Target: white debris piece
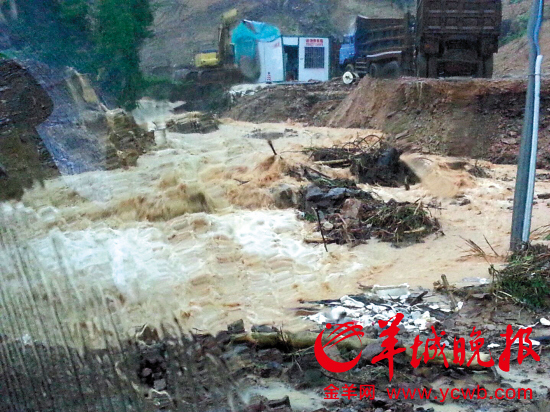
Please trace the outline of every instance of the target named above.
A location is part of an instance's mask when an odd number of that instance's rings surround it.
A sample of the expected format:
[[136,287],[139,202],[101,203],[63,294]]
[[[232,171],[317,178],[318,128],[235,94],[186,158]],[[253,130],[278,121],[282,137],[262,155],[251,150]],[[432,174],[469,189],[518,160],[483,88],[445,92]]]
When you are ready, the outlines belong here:
[[[382,330],[377,321],[388,321],[399,313],[404,315],[399,326],[412,333],[429,330],[438,321],[425,307],[441,310],[438,305],[411,306],[404,301],[411,295],[407,284],[396,286],[374,286],[372,290],[373,294],[366,294],[366,302],[358,297],[343,296],[340,300],[327,303],[321,312],[305,317],[318,324],[355,322],[363,327],[373,327],[378,330]],[[368,303],[369,296],[378,303]],[[394,300],[399,297],[399,301]],[[384,300],[380,304],[380,299]]]
[[402,300],[406,299],[410,294],[409,289],[409,285],[405,283],[405,284],[394,286],[384,286],[374,285],[372,289],[373,293],[382,298],[392,298],[396,299],[398,298]]
[[348,307],[354,307],[361,308],[365,307],[365,304],[354,299],[346,295],[340,299],[341,302]]
[[550,320],[549,320],[545,318],[541,318],[540,321],[541,324],[545,326],[550,326]]

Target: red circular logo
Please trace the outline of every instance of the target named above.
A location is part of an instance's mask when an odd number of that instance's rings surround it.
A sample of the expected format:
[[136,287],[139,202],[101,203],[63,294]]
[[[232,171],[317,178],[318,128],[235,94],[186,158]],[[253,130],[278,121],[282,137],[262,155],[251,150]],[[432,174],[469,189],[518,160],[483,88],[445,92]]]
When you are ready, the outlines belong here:
[[[314,352],[317,360],[322,367],[329,372],[338,373],[347,372],[356,366],[361,357],[362,349],[356,358],[348,362],[337,362],[330,358],[324,351],[327,346],[331,347],[356,335],[361,343],[360,337],[365,335],[362,331],[362,327],[352,322],[349,322],[344,324],[338,325],[336,329],[329,334],[328,338],[332,338],[328,342],[323,345],[323,338],[324,330],[319,334],[315,342],[314,348]],[[327,324],[326,329],[328,330],[332,328],[332,324]]]

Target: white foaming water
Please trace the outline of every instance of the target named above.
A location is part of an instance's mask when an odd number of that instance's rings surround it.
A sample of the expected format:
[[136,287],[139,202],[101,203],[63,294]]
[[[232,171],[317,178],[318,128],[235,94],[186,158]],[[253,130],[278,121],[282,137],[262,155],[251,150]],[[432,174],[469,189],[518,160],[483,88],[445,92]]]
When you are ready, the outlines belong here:
[[[30,240],[28,244],[37,265],[43,271],[55,290],[63,290],[65,303],[69,306],[72,298],[90,295],[95,287],[101,289],[104,295],[116,301],[125,328],[146,322],[158,323],[172,313],[200,317],[193,320],[193,324],[205,329],[217,329],[225,326],[233,310],[228,308],[237,308],[253,322],[267,322],[281,318],[289,303],[297,301],[297,294],[309,287],[316,288],[311,282],[327,280],[330,272],[324,269],[329,258],[319,247],[305,245],[301,240],[302,222],[298,221],[293,210],[281,211],[241,211],[221,216],[201,213],[183,216],[171,222],[169,229],[164,230],[145,223],[126,229],[114,229],[100,226],[92,229],[62,232],[56,228],[43,237]],[[81,308],[70,316],[75,324],[92,315]],[[68,282],[59,262],[59,255],[72,278]],[[4,276],[16,276],[15,267],[7,265]],[[40,288],[40,282],[36,282],[35,287]]]

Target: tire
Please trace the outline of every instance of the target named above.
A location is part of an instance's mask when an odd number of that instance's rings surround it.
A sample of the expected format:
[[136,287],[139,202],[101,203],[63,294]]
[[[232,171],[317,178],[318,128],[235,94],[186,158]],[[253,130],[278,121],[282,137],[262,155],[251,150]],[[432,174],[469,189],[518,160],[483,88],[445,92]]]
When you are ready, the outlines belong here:
[[438,68],[438,61],[436,57],[430,57],[427,64],[428,70],[428,77],[431,78],[437,78],[439,77]]
[[396,61],[392,61],[386,64],[385,64],[382,70],[382,77],[387,78],[394,78],[392,79],[399,78],[401,75],[401,68],[398,62]]
[[483,64],[483,77],[486,78],[492,78],[493,76],[494,61],[493,56],[484,59]]
[[380,68],[379,64],[375,63],[371,63],[369,67],[369,76],[373,78],[377,78],[380,77]]
[[343,74],[342,79],[343,83],[347,85],[349,85],[353,83],[356,79],[356,77],[351,71],[347,71]]
[[416,73],[417,77],[424,78],[428,77],[428,66],[426,58],[424,54],[419,53],[417,56],[416,61]]

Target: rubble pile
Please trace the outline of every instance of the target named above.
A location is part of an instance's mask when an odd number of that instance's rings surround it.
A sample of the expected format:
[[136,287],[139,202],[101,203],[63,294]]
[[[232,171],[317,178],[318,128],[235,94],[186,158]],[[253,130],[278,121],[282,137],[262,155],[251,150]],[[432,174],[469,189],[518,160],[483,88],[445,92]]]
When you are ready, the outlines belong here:
[[219,122],[218,120],[214,118],[212,114],[207,112],[188,112],[174,117],[167,122],[166,126],[170,132],[181,133],[209,133],[213,131],[218,130]]
[[234,98],[233,106],[224,114],[228,117],[238,120],[257,123],[286,121],[290,119],[312,125],[324,126],[328,118],[355,87],[355,85],[344,85],[339,77],[329,82],[282,85],[264,88],[243,96]]
[[107,169],[113,169],[121,167],[135,166],[139,156],[145,153],[150,147],[154,145],[154,132],[147,132],[139,127],[132,116],[122,109],[117,109],[106,112],[108,128],[108,144],[106,150],[107,156],[106,161]]
[[305,153],[309,153],[313,160],[320,164],[338,168],[349,167],[352,174],[358,178],[359,183],[392,187],[406,186],[418,183],[419,179],[409,167],[400,160],[401,151],[378,139],[375,143],[370,143],[371,136],[366,136],[354,140],[344,145],[327,148],[314,147],[305,149]]
[[438,220],[432,216],[428,208],[420,202],[413,203],[392,201],[386,202],[376,198],[371,194],[357,188],[341,187],[328,187],[311,184],[303,192],[301,209],[306,219],[313,221],[318,220],[322,239],[306,239],[311,243],[318,243],[359,244],[373,237],[385,242],[391,242],[395,244],[419,242],[428,235],[439,232],[441,227]]

